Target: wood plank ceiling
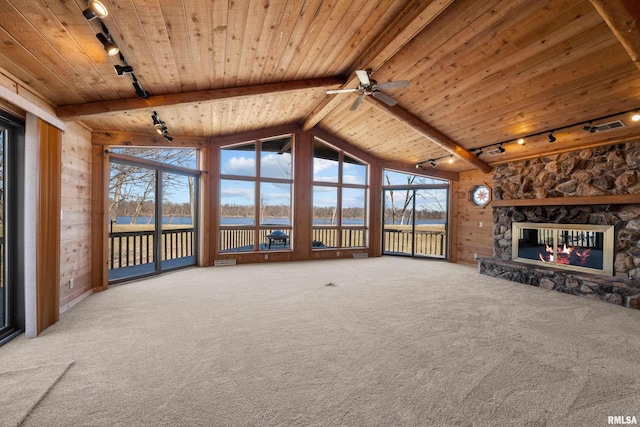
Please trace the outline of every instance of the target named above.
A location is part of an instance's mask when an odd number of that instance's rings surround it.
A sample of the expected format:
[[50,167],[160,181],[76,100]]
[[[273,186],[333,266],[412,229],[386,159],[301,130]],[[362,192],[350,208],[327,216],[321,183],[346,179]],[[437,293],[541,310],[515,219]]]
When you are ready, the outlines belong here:
[[[461,172],[520,158],[639,138],[640,122],[632,122],[627,112],[640,108],[640,7],[635,0],[431,0],[242,0],[102,0],[110,12],[104,19],[86,20],[81,12],[88,6],[85,0],[0,0],[0,73],[20,79],[56,107],[60,118],[81,121],[94,131],[113,131],[155,135],[150,114],[155,110],[165,122],[176,143],[298,123],[306,129],[316,126],[384,160],[410,164],[438,158],[438,169]],[[410,80],[410,87],[384,90],[399,102],[391,108],[369,96],[354,112],[350,110],[355,94],[325,95],[327,88],[356,87],[355,69],[371,68],[377,82]],[[121,58],[107,56],[96,36],[105,25],[149,98],[137,98],[130,75],[117,76],[113,65],[124,65]],[[595,118],[591,126],[620,119],[626,126],[605,132],[589,133],[582,128]],[[496,147],[504,140],[506,152],[493,157],[485,153]],[[523,146],[511,142],[522,136],[530,136]],[[550,145],[547,133],[553,129],[557,141]],[[455,162],[445,162],[452,153]]]

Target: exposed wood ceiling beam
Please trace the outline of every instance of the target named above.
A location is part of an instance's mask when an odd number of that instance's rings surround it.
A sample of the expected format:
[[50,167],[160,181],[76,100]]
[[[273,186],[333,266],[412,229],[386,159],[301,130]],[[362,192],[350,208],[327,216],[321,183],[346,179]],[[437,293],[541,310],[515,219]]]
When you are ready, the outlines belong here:
[[[375,70],[379,68],[404,46],[408,43],[451,4],[454,0],[440,0],[422,1],[418,0],[410,3],[386,29],[353,64],[348,76],[348,80],[342,88],[358,87],[359,81],[355,74],[355,70],[369,68]],[[347,94],[338,94],[326,98],[313,109],[301,126],[306,131],[311,129],[336,107],[344,98]]]
[[66,121],[73,121],[85,119],[90,117],[115,115],[125,111],[141,109],[152,109],[169,106],[194,104],[232,98],[241,98],[272,93],[279,93],[313,89],[318,88],[325,89],[338,88],[344,83],[343,79],[335,77],[302,80],[240,87],[214,89],[201,91],[151,96],[147,98],[133,98],[62,106],[57,109],[57,116]]
[[631,57],[631,58],[640,70],[640,2],[637,0],[590,0],[593,5]]
[[466,149],[436,129],[397,105],[393,106],[388,105],[371,96],[368,96],[364,98],[372,105],[392,116],[410,128],[427,138],[453,155],[485,173],[490,173],[493,169],[491,166],[475,156]]
[[149,134],[144,133],[117,131],[99,131],[91,133],[91,141],[92,145],[97,146],[101,145],[106,146],[142,146],[165,147],[187,147],[200,148],[208,146],[210,138],[206,138],[182,136],[176,136],[171,144],[163,137],[154,132]]

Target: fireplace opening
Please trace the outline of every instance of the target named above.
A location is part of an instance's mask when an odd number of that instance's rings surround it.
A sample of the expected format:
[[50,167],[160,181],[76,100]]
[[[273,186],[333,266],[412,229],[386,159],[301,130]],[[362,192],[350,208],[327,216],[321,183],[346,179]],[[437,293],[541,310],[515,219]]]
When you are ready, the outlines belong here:
[[613,226],[599,226],[583,224],[549,224],[527,223],[513,223],[512,236],[513,244],[511,257],[515,260],[531,264],[544,265],[584,272],[613,275]]

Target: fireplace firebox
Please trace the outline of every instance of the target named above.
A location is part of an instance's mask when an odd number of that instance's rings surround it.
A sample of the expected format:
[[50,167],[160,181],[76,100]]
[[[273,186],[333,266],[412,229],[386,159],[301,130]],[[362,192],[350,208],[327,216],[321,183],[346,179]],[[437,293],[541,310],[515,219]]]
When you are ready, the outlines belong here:
[[606,226],[582,224],[528,223],[512,222],[512,259],[520,262],[537,265],[554,267],[582,272],[613,276],[614,245],[614,226]]

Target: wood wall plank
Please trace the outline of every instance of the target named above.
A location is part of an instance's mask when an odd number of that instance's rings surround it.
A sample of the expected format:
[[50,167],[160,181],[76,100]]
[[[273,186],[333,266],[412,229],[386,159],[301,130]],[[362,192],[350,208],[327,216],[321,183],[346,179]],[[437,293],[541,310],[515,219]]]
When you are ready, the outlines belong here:
[[60,232],[61,156],[62,132],[50,124],[38,119],[37,129],[39,150],[38,181],[38,199],[36,213],[37,222],[36,227],[36,335],[59,320],[60,294],[59,284],[60,270]]
[[460,179],[454,192],[450,196],[455,199],[456,207],[456,214],[455,223],[457,238],[453,243],[456,247],[456,253],[455,262],[467,264],[477,264],[474,253],[480,258],[493,256],[493,213],[491,204],[481,208],[471,203],[469,199],[469,192],[475,185],[483,184],[493,188],[493,173],[486,174],[479,172],[466,172],[460,173]]
[[[59,284],[61,305],[65,305],[92,289],[91,278],[92,253],[91,249],[92,233],[91,223],[92,217],[92,185],[91,133],[85,128],[76,123],[70,123],[62,139],[61,176],[62,187],[61,192],[61,209],[62,215],[60,222],[61,231],[60,244],[61,251]],[[69,283],[72,278],[74,283],[72,289]]]

